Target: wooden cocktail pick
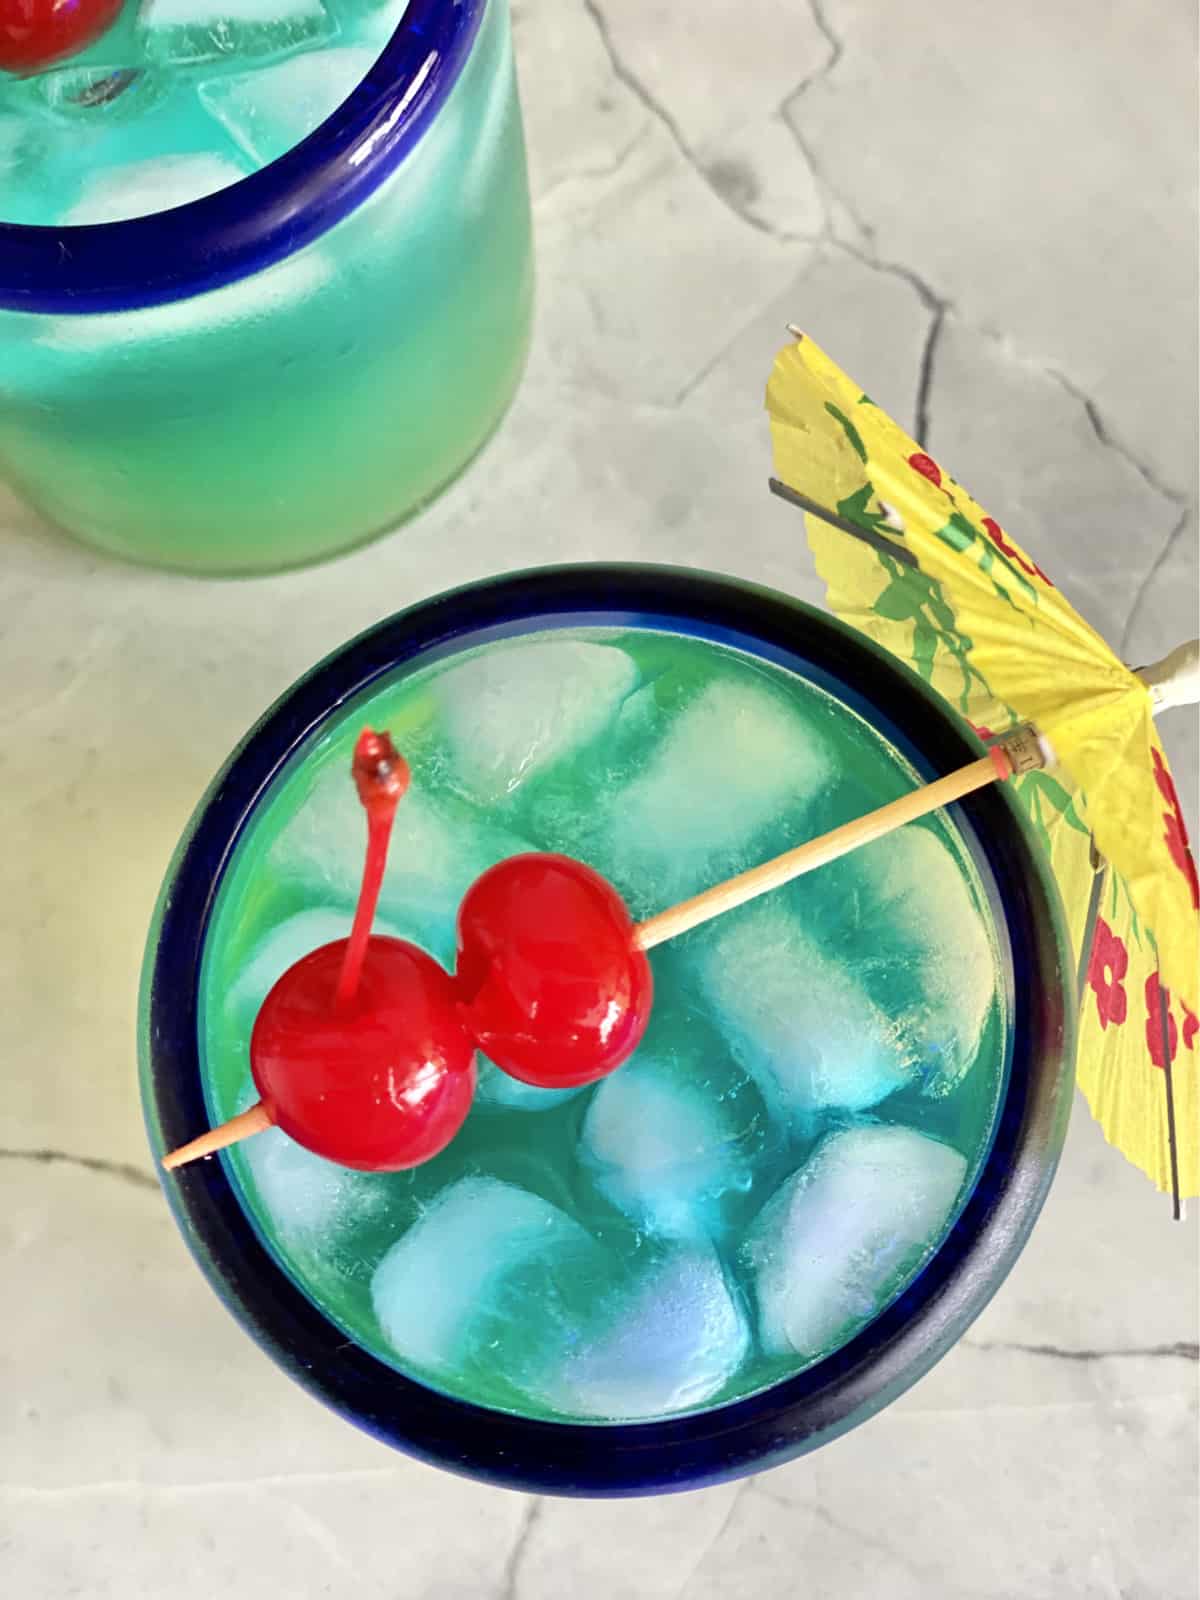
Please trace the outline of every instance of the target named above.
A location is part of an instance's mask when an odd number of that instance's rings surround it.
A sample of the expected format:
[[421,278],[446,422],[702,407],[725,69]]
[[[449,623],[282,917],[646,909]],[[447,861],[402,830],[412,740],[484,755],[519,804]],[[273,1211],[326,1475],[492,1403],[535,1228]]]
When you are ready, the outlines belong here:
[[[168,1170],[208,1155],[279,1122],[308,1148],[345,1164],[376,1170],[412,1165],[443,1147],[465,1117],[474,1078],[463,1098],[464,1069],[477,1045],[518,1078],[548,1087],[593,1081],[631,1055],[644,1030],[653,988],[643,952],[995,782],[1046,764],[1051,752],[1032,730],[1021,728],[966,766],[637,924],[631,924],[616,892],[582,863],[538,853],[510,859],[489,870],[469,892],[460,916],[460,935],[472,948],[453,979],[416,948],[395,940],[368,941],[397,794],[372,813],[372,790],[358,783],[370,824],[362,891],[350,939],[302,958],[267,996],[251,1041],[252,1069],[264,1101],[167,1155],[163,1164]],[[421,1003],[446,1016],[447,1081],[456,1092],[427,1151],[419,1138],[400,1127],[405,1109],[391,1082],[406,1052],[392,1048],[386,1064],[398,1114],[393,1143],[404,1159],[396,1159],[387,1143],[352,1160],[354,1107],[338,1109],[338,1087],[355,1047],[369,1053],[379,1033],[379,1016],[368,1007],[360,1039],[350,1010],[366,956],[376,945],[381,963],[390,948],[423,962]],[[530,925],[538,952],[544,947],[541,894],[561,938],[573,936],[597,969],[596,982],[615,1001],[604,1049],[589,1056],[576,1010],[565,1015],[552,973],[543,997],[534,996],[535,953],[518,948]],[[325,989],[286,1014],[286,1037],[276,1051],[280,1084],[294,1094],[304,1093],[306,1073],[320,1080],[330,1041],[338,1065],[325,1093],[310,1094],[287,1126],[265,1090],[259,1040],[292,977],[302,989],[322,960],[337,967],[319,978]],[[377,1008],[398,1007],[388,983],[409,981],[405,970],[392,979],[381,969]],[[582,919],[571,935],[561,922],[571,893]],[[518,967],[520,1000],[504,986],[504,967]],[[380,1100],[364,1090],[359,1114],[369,1123]],[[610,1015],[603,995],[588,1013]],[[371,1061],[364,1059],[363,1078],[369,1082]],[[578,971],[569,992],[580,987]]]

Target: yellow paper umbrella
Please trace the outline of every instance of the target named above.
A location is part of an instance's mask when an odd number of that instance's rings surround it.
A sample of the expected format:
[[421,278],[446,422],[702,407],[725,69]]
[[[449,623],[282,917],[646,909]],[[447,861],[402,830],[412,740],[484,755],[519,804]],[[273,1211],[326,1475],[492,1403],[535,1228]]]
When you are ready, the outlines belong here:
[[1080,965],[1079,1084],[1107,1138],[1174,1199],[1200,1193],[1200,1097],[1198,1091],[1200,954],[1197,873],[1167,761],[1153,724],[1155,685],[1125,665],[1064,599],[1045,572],[966,492],[810,340],[800,334],[777,358],[766,394],[777,474],[772,487],[804,508],[810,542],[834,612],[915,668],[987,739],[1028,721],[1050,743],[1057,765],[1014,779],[1015,792],[1043,844],[1060,886]]

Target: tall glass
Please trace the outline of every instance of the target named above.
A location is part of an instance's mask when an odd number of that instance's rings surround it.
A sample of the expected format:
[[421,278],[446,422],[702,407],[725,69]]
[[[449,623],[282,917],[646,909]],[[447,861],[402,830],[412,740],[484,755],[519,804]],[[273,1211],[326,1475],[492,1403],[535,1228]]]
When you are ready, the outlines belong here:
[[61,228],[0,225],[0,476],[67,532],[126,558],[199,572],[241,573],[304,565],[380,533],[424,504],[458,473],[492,431],[519,383],[533,303],[530,213],[506,0],[412,0],[396,33],[360,85],[327,121],[280,159],[218,193],[172,210],[127,221]]
[[[837,1349],[763,1389],[659,1420],[579,1423],[469,1402],[383,1361],[299,1284],[248,1212],[229,1156],[184,1170],[166,1184],[176,1219],[209,1280],[252,1336],[301,1383],[357,1424],[402,1450],[481,1478],[551,1493],[629,1494],[690,1487],[754,1471],[812,1449],[872,1415],[917,1379],[959,1338],[1008,1273],[1040,1211],[1065,1135],[1073,1072],[1072,968],[1053,884],[1013,805],[998,785],[969,798],[955,814],[985,876],[1007,950],[1008,1070],[973,1185],[944,1238],[900,1294]],[[192,1137],[209,1122],[204,1035],[205,968],[222,901],[272,793],[287,779],[307,772],[350,702],[393,679],[490,641],[577,627],[652,629],[735,649],[806,680],[823,682],[927,775],[959,766],[979,752],[973,736],[917,678],[844,626],[794,601],[735,581],[658,567],[586,567],[548,569],[488,581],[427,602],[376,627],[328,659],[288,692],[245,739],[203,799],[169,870],[149,938],[140,1009],[141,1074],[149,1134],[156,1155]]]

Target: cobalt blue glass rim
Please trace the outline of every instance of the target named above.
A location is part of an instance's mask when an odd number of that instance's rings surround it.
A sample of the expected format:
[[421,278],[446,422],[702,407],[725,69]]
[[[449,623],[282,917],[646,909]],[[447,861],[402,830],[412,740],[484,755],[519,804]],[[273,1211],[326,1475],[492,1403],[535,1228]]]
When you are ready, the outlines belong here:
[[[962,818],[982,845],[1007,921],[1014,963],[1012,1062],[992,1148],[966,1205],[939,1250],[898,1300],[848,1344],[811,1368],[758,1394],[697,1414],[631,1425],[545,1422],[482,1408],[428,1389],[348,1341],[278,1266],[246,1216],[220,1159],[186,1168],[164,1180],[168,1201],[197,1260],[228,1308],[279,1365],[345,1418],[405,1453],[471,1477],[543,1494],[617,1496],[687,1489],[746,1475],[814,1449],[867,1418],[925,1374],[981,1311],[1013,1265],[1043,1204],[1065,1137],[1073,1080],[1074,1004],[1072,961],[1057,896],[1031,836],[1000,784],[962,802]],[[205,935],[223,873],[256,806],[294,754],[341,708],[404,662],[517,621],[534,627],[575,614],[625,625],[640,618],[756,638],[857,689],[931,771],[948,771],[979,754],[980,744],[920,679],[850,628],[798,601],[736,579],[664,566],[588,565],[538,569],[489,579],[426,601],[371,628],[314,668],[269,710],[236,750],[201,802],[167,874],[147,946],[139,1024],[143,1099],[151,1144],[157,1156],[207,1127],[198,1040],[199,975]]]
[[400,24],[370,71],[330,118],[280,158],[219,192],[169,210],[124,221],[68,227],[31,226],[0,222],[0,308],[61,316],[139,309],[191,297],[248,276],[298,251],[356,209],[398,166],[423,135],[454,86],[470,55],[488,0],[410,0]]

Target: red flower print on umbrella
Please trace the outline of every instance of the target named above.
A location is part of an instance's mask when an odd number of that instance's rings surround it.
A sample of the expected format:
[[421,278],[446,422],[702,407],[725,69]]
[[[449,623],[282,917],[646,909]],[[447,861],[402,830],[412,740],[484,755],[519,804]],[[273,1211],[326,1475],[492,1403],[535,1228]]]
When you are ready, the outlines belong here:
[[1164,813],[1164,836],[1170,856],[1185,878],[1189,886],[1193,908],[1200,906],[1200,883],[1195,862],[1190,852],[1188,837],[1177,792],[1171,775],[1165,766],[1158,750],[1152,750],[1155,781],[1160,793],[1170,809]]
[[1052,581],[1036,562],[1026,558],[1018,548],[1011,543],[1000,526],[993,518],[986,516],[982,518],[982,526],[989,537],[1003,555],[1013,561],[1030,576],[1036,576],[1049,586],[1054,587]]
[[942,488],[942,472],[936,462],[927,454],[923,452],[916,452],[907,457],[908,465],[925,477],[937,487]]
[[[1145,996],[1147,1011],[1146,1034],[1147,1044],[1153,1065],[1161,1069],[1166,1067],[1168,1060],[1173,1061],[1178,1048],[1178,1028],[1170,1009],[1170,992],[1162,987],[1157,973],[1152,973],[1146,981]],[[1164,1008],[1166,1020],[1168,1057],[1164,1057],[1164,1036],[1163,1032]]]
[[1200,1026],[1200,1020],[1186,1005],[1181,1003],[1181,1007],[1184,1019],[1183,1026],[1183,1042],[1186,1049],[1190,1050],[1194,1049],[1194,1043],[1197,1031]]
[[1087,982],[1095,994],[1099,1019],[1102,1029],[1106,1029],[1110,1022],[1119,1025],[1125,1021],[1127,1013],[1127,996],[1122,982],[1128,969],[1128,952],[1125,944],[1113,931],[1104,918],[1100,917],[1097,921],[1087,976]]

